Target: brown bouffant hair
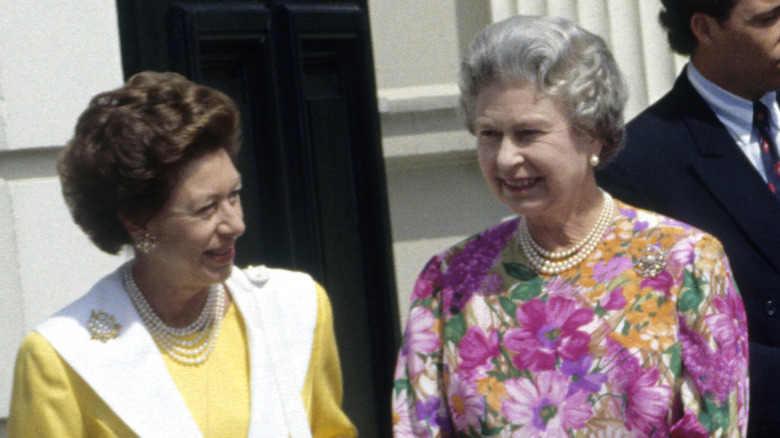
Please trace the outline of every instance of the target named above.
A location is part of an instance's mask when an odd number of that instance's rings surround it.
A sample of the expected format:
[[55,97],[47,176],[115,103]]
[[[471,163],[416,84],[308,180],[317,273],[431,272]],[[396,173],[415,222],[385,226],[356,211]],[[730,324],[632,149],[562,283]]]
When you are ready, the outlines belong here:
[[74,220],[100,249],[114,255],[126,244],[132,244],[132,239],[120,220],[120,216],[142,226],[162,209],[169,197],[182,169],[189,163],[205,154],[224,149],[235,163],[240,146],[240,118],[237,106],[228,96],[212,88],[194,83],[175,73],[143,72],[132,76],[123,87],[96,95],[78,119],[74,135],[59,157],[58,168],[64,197]]
[[691,28],[690,22],[694,13],[702,13],[711,16],[721,23],[727,20],[738,0],[662,0],[663,9],[659,14],[659,21],[666,30],[669,43],[672,49],[676,52],[683,55],[692,55],[698,43],[697,39]]

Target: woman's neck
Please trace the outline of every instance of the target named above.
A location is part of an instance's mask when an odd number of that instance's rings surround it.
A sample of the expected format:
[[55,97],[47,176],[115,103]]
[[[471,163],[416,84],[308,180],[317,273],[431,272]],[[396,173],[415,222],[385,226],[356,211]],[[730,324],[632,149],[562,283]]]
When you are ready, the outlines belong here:
[[536,217],[526,217],[530,233],[535,242],[544,249],[551,252],[556,252],[568,249],[578,244],[591,232],[598,220],[605,202],[603,194],[599,188],[594,184],[593,189],[587,191],[586,195],[581,197],[578,201],[564,212]]
[[133,269],[133,277],[138,288],[157,316],[166,324],[172,327],[185,327],[197,319],[204,307],[208,298],[210,287],[188,286],[171,281],[163,275],[156,273],[149,263],[136,259]]

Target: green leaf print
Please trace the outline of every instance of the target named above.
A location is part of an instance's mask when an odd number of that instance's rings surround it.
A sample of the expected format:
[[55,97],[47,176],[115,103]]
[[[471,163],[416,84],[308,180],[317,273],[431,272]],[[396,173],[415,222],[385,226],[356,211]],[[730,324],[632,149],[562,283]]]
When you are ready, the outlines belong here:
[[445,324],[445,342],[452,342],[457,346],[460,342],[461,338],[465,335],[466,329],[465,322],[464,318],[462,314],[458,314],[452,318],[449,322]]
[[706,396],[704,399],[704,405],[699,414],[699,422],[707,429],[710,434],[714,434],[719,429],[726,431],[729,425],[729,406],[728,399],[724,405],[718,405],[712,398],[712,396]]
[[704,299],[704,292],[696,287],[693,275],[690,271],[685,271],[682,289],[684,291],[678,301],[678,307],[682,312],[686,312],[696,310]]
[[481,428],[480,432],[482,437],[491,436],[496,436],[500,434],[503,430],[504,428],[500,426],[492,427],[492,428],[487,426],[486,422],[482,420],[480,420]]
[[401,391],[406,390],[408,395],[413,393],[413,389],[411,383],[409,379],[399,379],[394,382],[394,390],[396,394],[400,393]]
[[682,377],[681,360],[681,344],[678,340],[674,345],[667,349],[664,353],[670,355],[669,362],[669,369],[673,372],[674,376],[678,378]]
[[517,308],[517,304],[512,300],[503,296],[499,296],[499,302],[502,308],[510,317],[514,318],[516,314]]
[[542,294],[542,281],[540,277],[536,277],[531,280],[519,283],[510,293],[510,297],[515,300],[528,301],[537,297]]
[[516,263],[504,263],[503,266],[507,274],[512,277],[518,279],[522,281],[528,281],[538,277],[536,273],[531,269],[527,266],[522,264]]

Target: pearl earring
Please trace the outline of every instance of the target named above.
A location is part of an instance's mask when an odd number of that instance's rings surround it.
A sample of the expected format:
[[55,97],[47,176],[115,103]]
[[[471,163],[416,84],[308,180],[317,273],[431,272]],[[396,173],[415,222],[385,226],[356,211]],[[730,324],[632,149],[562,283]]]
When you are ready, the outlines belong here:
[[149,233],[150,232],[146,232],[137,238],[135,244],[135,248],[142,253],[147,254],[156,248],[156,237]]
[[593,167],[595,167],[599,165],[600,161],[599,156],[595,154],[591,154],[589,158],[589,164]]

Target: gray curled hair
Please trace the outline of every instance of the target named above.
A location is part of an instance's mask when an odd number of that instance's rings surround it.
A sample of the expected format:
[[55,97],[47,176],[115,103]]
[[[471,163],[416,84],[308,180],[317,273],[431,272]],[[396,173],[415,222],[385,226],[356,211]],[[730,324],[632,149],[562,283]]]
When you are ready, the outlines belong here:
[[605,163],[615,156],[622,146],[625,131],[623,113],[627,92],[619,69],[604,40],[563,18],[540,16],[515,16],[487,27],[473,39],[460,64],[460,106],[469,131],[474,132],[476,99],[481,89],[488,85],[527,81],[536,85],[545,93],[558,98],[568,108],[573,126],[603,139],[604,143],[600,156],[601,162]]

